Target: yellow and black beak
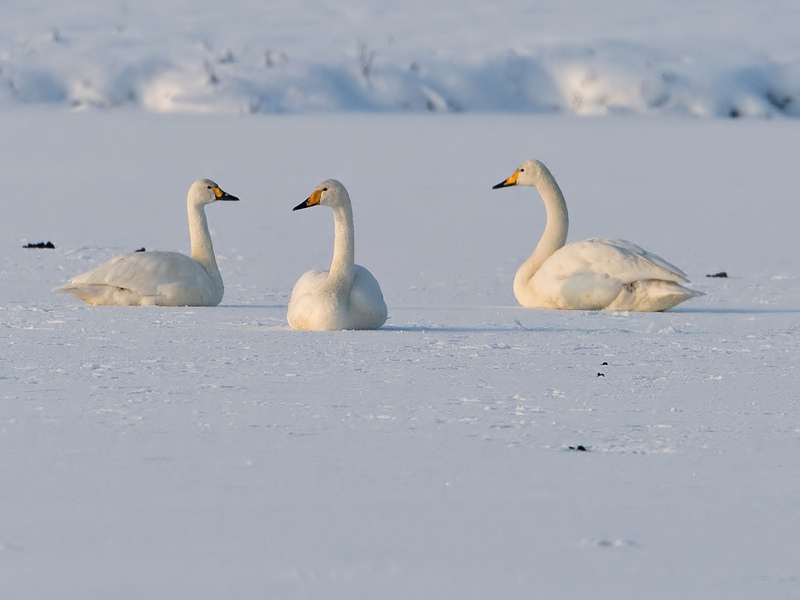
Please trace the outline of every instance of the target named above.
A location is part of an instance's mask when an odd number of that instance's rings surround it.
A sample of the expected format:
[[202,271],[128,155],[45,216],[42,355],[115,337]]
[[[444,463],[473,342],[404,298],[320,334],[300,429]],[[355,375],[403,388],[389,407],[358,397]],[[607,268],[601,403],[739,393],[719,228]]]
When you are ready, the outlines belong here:
[[502,182],[497,184],[492,187],[492,189],[498,189],[502,188],[516,185],[517,179],[519,175],[519,170],[517,170],[508,178]]
[[318,205],[320,203],[322,192],[321,190],[315,190],[307,199],[298,205],[293,208],[293,212],[294,211]]
[[239,198],[229,194],[218,187],[213,187],[212,189],[218,201],[238,201]]

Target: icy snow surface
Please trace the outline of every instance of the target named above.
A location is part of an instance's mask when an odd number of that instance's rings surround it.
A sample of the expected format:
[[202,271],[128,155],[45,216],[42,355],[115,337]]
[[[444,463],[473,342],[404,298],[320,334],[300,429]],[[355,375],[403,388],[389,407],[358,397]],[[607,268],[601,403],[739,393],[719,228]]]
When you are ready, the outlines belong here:
[[[701,72],[751,64],[791,64],[798,54],[796,3],[687,4],[613,1],[601,12],[588,3],[541,3],[536,10],[519,3],[409,3],[407,12],[386,3],[224,3],[13,3],[0,9],[0,115],[3,209],[0,230],[0,597],[4,599],[309,599],[720,598],[800,598],[800,432],[798,359],[800,264],[797,248],[800,123],[793,119],[697,119],[681,106],[587,119],[570,117],[566,99],[557,111],[540,111],[535,103],[470,102],[490,77],[480,63],[635,45],[672,56],[690,48]],[[545,222],[535,189],[490,190],[528,157],[544,160],[561,184],[571,211],[571,241],[595,235],[630,239],[681,267],[705,295],[664,314],[541,311],[518,308],[510,287],[516,267],[531,253]],[[210,177],[242,201],[206,210],[227,292],[219,308],[144,309],[91,307],[49,290],[120,252],[141,248],[187,251],[186,187],[200,177]],[[286,301],[299,275],[330,263],[333,226],[329,209],[290,210],[329,176],[345,183],[355,204],[356,259],[380,280],[391,315],[384,329],[368,332],[293,332],[285,326]],[[375,51],[374,74],[404,58],[456,78],[451,88],[467,112],[430,115],[423,101],[407,115],[358,75],[358,48],[363,44]],[[288,114],[240,114],[260,85],[292,96]],[[263,59],[265,48],[288,57],[281,76],[247,75],[246,51]],[[144,98],[157,81],[176,81],[183,104],[148,106]],[[135,93],[113,110],[101,109],[120,88],[109,74],[126,72]],[[221,81],[209,88],[203,62],[229,48],[236,60],[212,66]],[[698,94],[721,117],[732,85]],[[26,78],[39,100],[24,100],[16,76]],[[237,114],[153,114],[149,109]],[[204,83],[186,87],[193,63]],[[82,80],[99,95],[73,95]],[[23,249],[24,244],[47,241],[56,249]],[[343,85],[347,68],[364,89]],[[420,85],[421,75],[403,79],[405,91]]]
[[[0,398],[0,575],[9,598],[442,598],[601,597],[795,597],[800,588],[798,359],[799,267],[795,246],[798,128],[794,121],[566,120],[561,117],[466,116],[182,117],[124,113],[71,115],[27,110],[0,119],[10,143],[2,145],[6,215],[2,225],[0,324],[4,353]],[[510,280],[544,226],[542,205],[533,189],[490,190],[526,156],[546,156],[571,203],[574,239],[593,234],[627,236],[678,263],[706,295],[665,314],[619,314],[527,310],[515,306]],[[185,229],[185,182],[211,175],[242,202],[207,209],[227,290],[222,306],[211,309],[94,308],[48,292],[69,277],[123,250],[164,247]],[[290,210],[329,174],[348,182],[355,206],[357,258],[381,280],[391,317],[380,332],[290,332],[285,325],[286,302],[293,283],[307,268],[328,266],[332,241],[331,214],[323,208],[296,213]],[[56,250],[26,250],[24,243],[53,240]],[[725,269],[726,280],[703,277]]]

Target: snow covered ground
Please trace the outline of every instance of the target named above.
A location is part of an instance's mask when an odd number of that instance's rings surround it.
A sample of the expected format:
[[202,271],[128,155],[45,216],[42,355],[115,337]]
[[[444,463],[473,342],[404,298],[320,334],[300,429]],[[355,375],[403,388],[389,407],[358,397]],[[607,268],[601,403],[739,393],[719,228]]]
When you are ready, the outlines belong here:
[[[70,114],[26,110],[2,117],[5,201],[0,308],[4,354],[0,411],[0,548],[5,597],[244,598],[577,597],[797,597],[800,509],[797,324],[800,290],[793,232],[798,217],[797,126],[794,121],[568,120],[557,117],[474,116],[172,117],[127,112]],[[706,295],[665,314],[616,314],[525,310],[515,305],[510,280],[544,225],[535,190],[490,190],[526,156],[546,156],[572,205],[573,239],[592,234],[625,235],[683,266]],[[223,306],[211,309],[94,308],[50,294],[50,288],[120,251],[141,247],[186,250],[184,187],[201,175],[212,177],[243,201],[208,208],[227,291]],[[329,262],[333,224],[326,208],[294,214],[290,209],[330,174],[348,183],[355,203],[358,259],[380,279],[391,311],[388,325],[377,332],[302,333],[285,330],[285,307],[292,284],[303,271]],[[26,250],[23,243],[53,240],[56,250]],[[729,279],[704,278],[724,269]]]
[[[402,10],[380,3],[311,3],[301,14],[289,3],[231,2],[194,13],[184,4],[59,5],[42,1],[4,7],[0,25],[0,124],[4,215],[0,227],[0,583],[3,599],[168,598],[395,599],[576,598],[796,598],[800,596],[800,416],[797,409],[800,264],[795,241],[798,218],[800,123],[793,119],[699,119],[685,114],[720,115],[735,86],[725,81],[699,97],[714,110],[599,110],[606,118],[573,118],[562,95],[559,111],[540,110],[535,103],[473,102],[467,92],[492,83],[483,64],[526,45],[558,53],[635,43],[677,56],[685,45],[715,73],[752,60],[791,66],[797,59],[795,3],[715,3],[689,17],[681,4],[615,2],[601,14],[559,4],[477,3],[454,18],[455,2]],[[629,238],[684,268],[704,295],[662,315],[522,310],[510,291],[514,271],[533,248],[545,221],[540,199],[533,189],[490,190],[527,157],[545,161],[561,184],[571,209],[571,240],[597,235]],[[90,307],[49,290],[119,252],[140,248],[187,251],[185,192],[200,177],[210,177],[242,200],[207,209],[227,295],[217,308],[142,309]],[[332,216],[326,208],[290,211],[327,177],[340,178],[354,198],[357,261],[371,269],[383,287],[391,318],[380,331],[319,333],[286,330],[286,303],[293,284],[306,269],[327,267],[332,247]],[[376,48],[391,33],[395,50],[376,50],[375,70],[425,55],[434,69],[462,73],[452,88],[463,112],[395,109],[396,95],[339,86],[348,67],[358,82],[358,47]],[[33,90],[97,81],[156,56],[148,76],[133,68],[131,100],[108,102],[120,87],[109,83],[97,102],[69,93],[26,100],[8,82],[21,73],[38,73]],[[272,80],[247,77],[243,50],[285,52],[297,70]],[[229,47],[237,60],[214,67],[221,81],[208,89],[184,84],[194,63]],[[297,99],[247,115],[248,84],[257,80]],[[180,80],[180,104],[147,105],[144,93],[160,78]],[[259,38],[262,12],[275,24],[271,39]],[[54,250],[23,250],[22,245],[52,240]],[[314,69],[332,69],[317,89]]]

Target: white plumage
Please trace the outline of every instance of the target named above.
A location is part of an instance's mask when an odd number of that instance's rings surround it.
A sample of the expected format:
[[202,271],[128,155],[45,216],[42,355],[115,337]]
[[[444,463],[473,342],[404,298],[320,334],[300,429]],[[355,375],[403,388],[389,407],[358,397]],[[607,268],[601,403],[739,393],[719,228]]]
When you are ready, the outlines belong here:
[[352,209],[349,194],[343,185],[335,180],[327,180],[319,185],[308,199],[293,209],[297,210],[317,205],[330,206],[334,212],[335,234],[333,260],[329,271],[308,271],[295,283],[288,307],[287,319],[292,329],[319,330],[374,329],[381,327],[387,319],[387,308],[378,282],[368,270],[354,262],[354,235]]
[[175,252],[156,251],[152,252],[137,252],[120,255],[97,267],[75,277],[68,283],[55,289],[58,294],[71,294],[91,305],[146,306],[216,306],[222,299],[224,292],[223,282],[217,266],[212,243],[208,229],[204,206],[217,201],[234,201],[239,199],[221,190],[212,180],[204,179],[196,182],[190,188],[187,199],[187,206],[191,245],[191,257]]
[[524,163],[506,180],[496,185],[493,189],[518,185],[534,186],[539,190],[546,207],[547,219],[545,230],[534,252],[519,269],[514,280],[514,294],[522,306],[533,308],[634,311],[651,312],[665,310],[702,293],[680,285],[688,281],[684,272],[661,258],[626,240],[593,238],[565,245],[568,229],[568,213],[563,194],[549,170],[539,161],[532,160]]

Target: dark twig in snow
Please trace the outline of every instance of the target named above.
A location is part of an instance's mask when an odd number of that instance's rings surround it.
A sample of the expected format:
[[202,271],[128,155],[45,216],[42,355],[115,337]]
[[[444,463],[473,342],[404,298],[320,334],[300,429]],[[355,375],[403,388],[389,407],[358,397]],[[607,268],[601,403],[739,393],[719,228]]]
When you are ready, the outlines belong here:
[[214,71],[212,66],[209,61],[205,61],[204,65],[208,76],[208,80],[211,86],[215,86],[219,83],[219,79]]
[[375,52],[368,50],[366,44],[361,44],[359,51],[359,60],[361,72],[365,79],[369,80],[373,71]]

